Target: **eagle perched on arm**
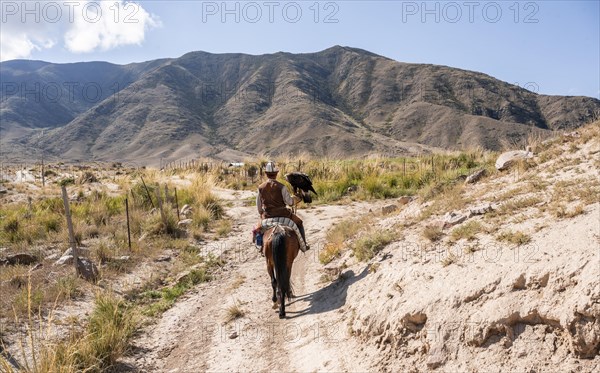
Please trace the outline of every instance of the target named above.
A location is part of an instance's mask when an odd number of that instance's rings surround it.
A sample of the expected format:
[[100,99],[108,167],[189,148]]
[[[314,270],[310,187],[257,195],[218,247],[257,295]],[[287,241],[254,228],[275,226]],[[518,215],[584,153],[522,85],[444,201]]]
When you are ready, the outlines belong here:
[[316,196],[318,194],[313,187],[310,177],[306,174],[299,172],[292,172],[285,175],[286,180],[290,183],[293,189],[294,194],[297,194],[298,190],[302,190],[302,198],[305,203],[312,203],[312,198],[310,194],[311,190]]

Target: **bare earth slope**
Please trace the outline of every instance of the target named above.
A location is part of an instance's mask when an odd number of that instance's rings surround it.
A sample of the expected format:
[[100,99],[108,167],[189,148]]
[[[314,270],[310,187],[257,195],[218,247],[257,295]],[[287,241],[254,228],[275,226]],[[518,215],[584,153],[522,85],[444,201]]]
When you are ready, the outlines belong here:
[[[241,201],[252,194],[220,190],[220,196],[234,201],[229,213],[236,223],[230,237],[207,246],[208,250],[229,260],[218,280],[200,285],[139,335],[134,353],[123,362],[134,371],[179,372],[216,371],[423,371],[428,370],[474,372],[484,371],[591,372],[600,368],[600,211],[598,173],[598,128],[593,128],[594,136],[585,143],[556,142],[538,147],[543,150],[528,170],[514,169],[505,173],[492,175],[475,185],[466,185],[461,193],[466,201],[461,212],[487,201],[496,211],[474,216],[444,233],[434,244],[422,236],[425,226],[436,223],[446,211],[442,208],[423,216],[423,212],[437,203],[414,200],[388,216],[379,213],[384,202],[362,202],[301,210],[314,251],[297,257],[292,277],[297,297],[290,303],[287,320],[279,320],[270,302],[270,286],[264,262],[247,240],[256,215],[253,207],[244,207]],[[374,223],[366,227],[367,232],[394,228],[402,238],[388,245],[367,263],[359,262],[348,252],[326,267],[341,270],[341,276],[333,282],[323,281],[324,268],[316,259],[327,229],[344,218],[371,214]],[[481,227],[470,239],[452,234],[453,229],[464,228],[475,222]],[[236,304],[245,312],[241,318],[226,323],[228,307]],[[515,237],[521,231],[520,240],[505,240],[497,237]]]
[[[176,159],[188,156],[209,156],[225,158],[233,149],[241,159],[246,154],[292,154],[307,153],[317,156],[343,157],[377,153],[391,155],[417,153],[432,148],[460,148],[478,146],[498,150],[502,141],[517,142],[532,134],[546,137],[551,131],[575,128],[591,121],[600,109],[600,101],[587,97],[569,97],[540,95],[480,73],[442,66],[401,63],[360,49],[336,46],[317,53],[300,54],[280,53],[264,55],[189,53],[179,58],[119,66],[103,63],[60,65],[41,62],[12,61],[0,63],[0,72],[3,81],[0,104],[0,138],[4,150],[22,158],[37,157],[43,152],[66,159],[140,161],[155,163],[159,158]],[[33,87],[38,87],[39,95],[25,94]]]

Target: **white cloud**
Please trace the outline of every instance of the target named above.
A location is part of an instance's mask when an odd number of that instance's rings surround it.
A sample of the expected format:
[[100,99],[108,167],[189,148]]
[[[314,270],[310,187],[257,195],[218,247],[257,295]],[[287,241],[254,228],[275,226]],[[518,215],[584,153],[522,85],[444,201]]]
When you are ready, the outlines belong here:
[[65,48],[74,53],[85,53],[99,50],[104,51],[125,45],[139,45],[144,41],[146,31],[161,26],[159,18],[149,13],[138,3],[117,0],[95,1],[46,1],[29,2],[7,1],[1,1],[0,38],[0,61],[22,58],[30,58],[32,53],[53,47],[63,40]]
[[29,7],[35,11],[27,14],[21,7],[23,3],[2,1],[0,11],[1,15],[0,20],[0,61],[21,58],[29,58],[33,51],[49,48],[55,45],[58,35],[48,23],[44,22],[41,16],[42,2],[38,5],[35,3],[33,8]]
[[107,50],[124,45],[140,45],[144,40],[146,31],[152,28],[160,26],[160,20],[155,16],[150,14],[137,3],[110,0],[99,2],[91,2],[87,1],[83,3],[79,12],[75,12],[75,17],[64,37],[66,47],[70,52],[81,53],[90,52],[96,50]]
[[32,51],[36,49],[39,50],[39,46],[32,42],[26,34],[12,35],[7,36],[4,31],[0,35],[0,61],[22,58],[26,58],[30,56]]

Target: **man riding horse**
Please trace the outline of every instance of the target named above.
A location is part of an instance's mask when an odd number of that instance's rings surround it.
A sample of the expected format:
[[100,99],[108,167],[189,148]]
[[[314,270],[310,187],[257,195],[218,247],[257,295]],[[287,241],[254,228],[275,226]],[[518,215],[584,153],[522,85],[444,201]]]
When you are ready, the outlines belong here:
[[303,199],[296,195],[291,195],[285,185],[276,180],[279,171],[274,162],[269,161],[265,167],[265,172],[268,180],[259,185],[258,190],[258,194],[256,200],[257,209],[261,219],[265,219],[281,217],[291,219],[297,226],[307,250],[310,248],[306,240],[303,222],[300,218],[287,208],[287,206],[292,206]]

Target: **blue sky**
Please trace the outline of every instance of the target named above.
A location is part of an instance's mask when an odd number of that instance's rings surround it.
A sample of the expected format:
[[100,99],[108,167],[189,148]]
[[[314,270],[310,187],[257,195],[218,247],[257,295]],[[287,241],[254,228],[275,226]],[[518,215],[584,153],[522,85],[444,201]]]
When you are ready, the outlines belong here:
[[[139,1],[129,5],[123,1],[107,1],[97,12],[98,6],[81,0],[72,6],[73,18],[62,2],[40,2],[39,9],[30,4],[29,14],[20,6],[21,2],[2,0],[1,59],[27,58],[58,62],[101,60],[117,63],[127,63],[166,57],[177,57],[190,51],[201,50],[214,53],[237,52],[256,54],[279,52],[314,52],[336,45],[357,47],[404,62],[439,64],[483,72],[505,81],[545,94],[600,96],[600,1],[379,1],[229,1]],[[32,12],[41,14],[37,21]]]

